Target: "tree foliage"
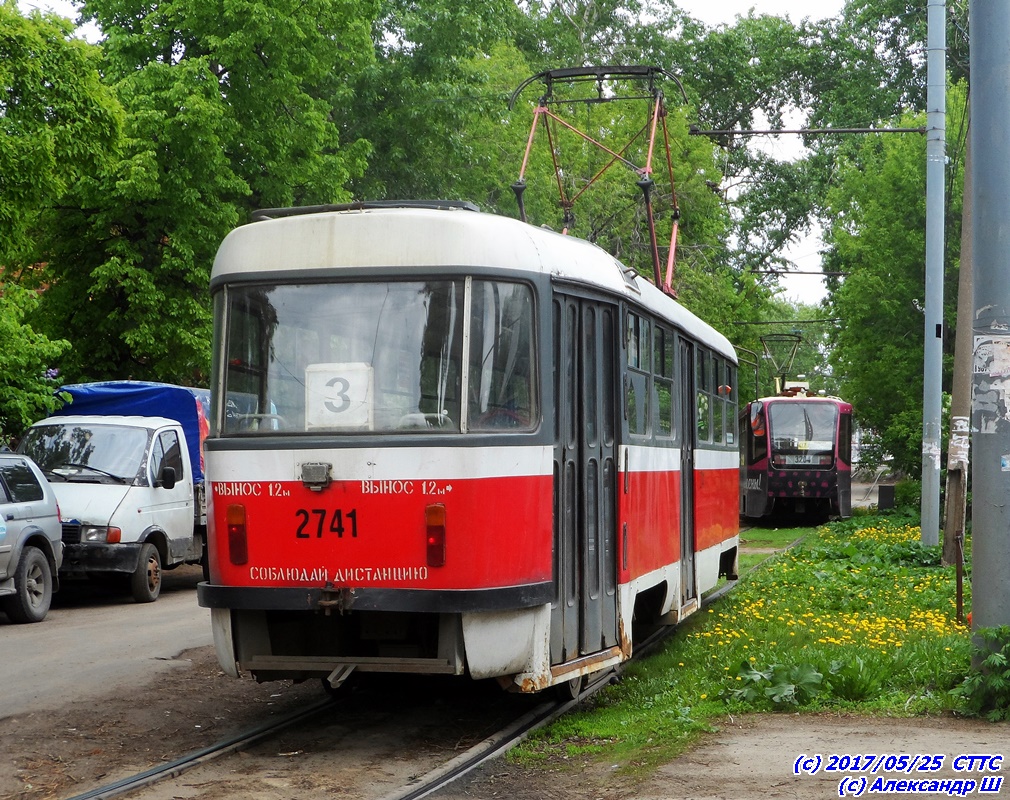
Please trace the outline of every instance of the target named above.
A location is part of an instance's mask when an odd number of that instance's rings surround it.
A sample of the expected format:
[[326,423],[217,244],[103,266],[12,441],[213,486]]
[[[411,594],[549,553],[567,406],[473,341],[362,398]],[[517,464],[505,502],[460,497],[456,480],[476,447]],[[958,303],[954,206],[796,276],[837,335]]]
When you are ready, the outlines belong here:
[[0,339],[4,344],[0,349],[0,375],[4,376],[0,384],[0,445],[6,444],[33,422],[56,408],[58,402],[53,392],[59,382],[56,369],[51,367],[70,346],[67,340],[50,340],[25,323],[25,318],[39,303],[39,296],[12,283],[6,283],[0,303]]
[[0,443],[21,432],[24,427],[55,407],[55,367],[71,345],[59,331],[49,338],[29,321],[43,299],[19,284],[32,282],[38,271],[40,218],[51,200],[82,176],[101,167],[119,136],[122,112],[113,92],[101,83],[99,49],[71,37],[71,25],[61,18],[36,12],[24,17],[12,0],[0,3],[0,173],[0,340]]
[[210,350],[209,269],[220,240],[255,207],[348,200],[347,182],[364,171],[368,143],[343,138],[333,111],[350,97],[340,71],[360,69],[372,60],[368,21],[374,12],[368,0],[341,3],[319,0],[296,4],[245,1],[136,3],[129,0],[89,0],[83,13],[105,31],[105,74],[127,111],[125,137],[115,159],[77,180],[47,216],[49,239],[46,303],[38,318],[47,331],[63,331],[76,345],[66,360],[66,372],[75,379],[120,378],[159,379],[188,384],[205,382]]
[[47,217],[51,233],[47,270],[46,312],[40,317],[50,330],[66,332],[76,345],[65,361],[66,372],[77,380],[116,378],[159,379],[188,384],[200,382],[209,362],[210,314],[206,298],[210,263],[224,233],[239,221],[238,202],[249,188],[231,169],[223,147],[234,127],[203,64],[188,62],[175,66],[153,63],[121,82],[116,89],[130,112],[117,160],[93,174],[79,179]]
[[[921,467],[921,440],[925,235],[925,138],[917,135],[891,136],[882,135],[865,138],[855,155],[838,161],[835,185],[827,195],[834,221],[827,233],[835,263],[843,265],[848,277],[832,294],[832,307],[842,322],[837,331],[832,362],[841,379],[842,394],[854,404],[859,422],[877,433],[882,449],[893,456],[897,469],[916,475]],[[960,245],[961,188],[963,184],[963,160],[954,149],[946,181],[948,186],[945,264],[956,264]],[[945,381],[948,386],[956,316],[956,269],[949,269],[945,279]],[[966,89],[959,85],[948,94],[948,125],[958,131],[965,115]],[[922,122],[922,117],[907,117],[902,120],[911,127]]]
[[102,84],[99,72],[100,50],[70,36],[72,27],[66,19],[35,12],[24,18],[13,0],[0,1],[0,86],[4,92],[0,101],[0,230],[0,265],[31,263],[36,255],[35,224],[49,197],[58,196],[76,177],[97,169],[118,136],[122,113],[113,92]]

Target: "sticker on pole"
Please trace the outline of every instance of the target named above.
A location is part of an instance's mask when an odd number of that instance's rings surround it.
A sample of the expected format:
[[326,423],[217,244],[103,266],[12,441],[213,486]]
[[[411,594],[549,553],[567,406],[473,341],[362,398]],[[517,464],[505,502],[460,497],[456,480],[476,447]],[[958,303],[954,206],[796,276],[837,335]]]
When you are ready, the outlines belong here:
[[348,429],[371,430],[373,426],[373,368],[363,361],[362,362],[311,364],[306,369],[305,387],[306,397],[306,430],[330,429]]
[[1010,375],[1010,336],[1000,335],[976,335],[974,339],[973,372],[991,377],[1004,377]]

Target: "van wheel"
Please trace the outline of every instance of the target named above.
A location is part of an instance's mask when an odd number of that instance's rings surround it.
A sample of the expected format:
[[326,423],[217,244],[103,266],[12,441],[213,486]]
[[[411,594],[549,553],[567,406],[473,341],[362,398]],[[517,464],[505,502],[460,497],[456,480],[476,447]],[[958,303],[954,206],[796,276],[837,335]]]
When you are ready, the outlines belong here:
[[160,593],[162,578],[162,568],[160,554],[156,547],[149,542],[142,545],[138,567],[131,577],[131,590],[134,600],[139,603],[146,603],[155,601]]
[[15,593],[4,598],[3,608],[10,620],[16,623],[36,623],[44,619],[50,607],[52,596],[53,581],[49,563],[44,553],[36,547],[26,546],[23,551],[14,575]]

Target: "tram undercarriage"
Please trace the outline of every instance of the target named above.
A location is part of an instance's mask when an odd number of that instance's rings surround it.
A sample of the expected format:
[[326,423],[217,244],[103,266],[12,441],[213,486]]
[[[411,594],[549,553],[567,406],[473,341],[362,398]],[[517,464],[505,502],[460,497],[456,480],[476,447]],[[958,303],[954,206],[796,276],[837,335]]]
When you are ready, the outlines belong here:
[[[682,592],[680,566],[677,562],[645,579],[620,586],[615,606],[616,644],[605,638],[564,655],[551,652],[552,617],[556,623],[557,611],[550,603],[526,608],[470,612],[290,610],[211,609],[219,664],[234,678],[247,671],[258,681],[322,679],[335,689],[355,671],[441,675],[467,675],[475,679],[493,678],[510,691],[533,692],[560,685],[626,661],[633,653],[633,630],[638,637],[660,625],[677,624],[700,607],[698,591]],[[737,548],[717,546],[696,554],[699,586],[713,587],[720,576],[736,578]]]

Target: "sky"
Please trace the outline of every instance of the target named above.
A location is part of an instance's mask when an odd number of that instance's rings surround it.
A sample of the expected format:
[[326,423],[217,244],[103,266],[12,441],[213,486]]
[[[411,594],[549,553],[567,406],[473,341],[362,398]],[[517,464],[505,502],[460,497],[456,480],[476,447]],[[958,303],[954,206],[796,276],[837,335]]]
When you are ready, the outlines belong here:
[[[674,0],[678,6],[692,16],[708,25],[732,24],[738,16],[746,16],[751,9],[756,14],[768,14],[786,16],[795,23],[805,18],[822,19],[837,16],[846,0],[751,0]],[[780,279],[785,299],[815,304],[826,295],[823,280],[816,275],[795,275]],[[794,244],[785,255],[795,263],[795,269],[803,271],[817,271],[820,264],[819,250],[821,246],[819,238],[813,234]],[[52,11],[71,18],[77,16],[72,0],[18,0],[21,9],[38,8]],[[783,158],[789,157],[791,141],[770,137],[765,145]],[[92,38],[85,30],[85,38]]]
[[[52,12],[71,19],[76,19],[80,3],[76,3],[72,0],[17,0],[18,6],[23,13],[35,9]],[[80,35],[89,41],[97,41],[99,37],[98,30],[94,25],[90,24],[79,31]]]
[[694,17],[709,25],[715,25],[721,23],[732,23],[737,15],[746,16],[749,10],[753,9],[756,15],[764,14],[786,16],[793,22],[798,22],[805,18],[822,19],[837,16],[844,4],[844,0],[779,0],[673,0],[676,5]]

